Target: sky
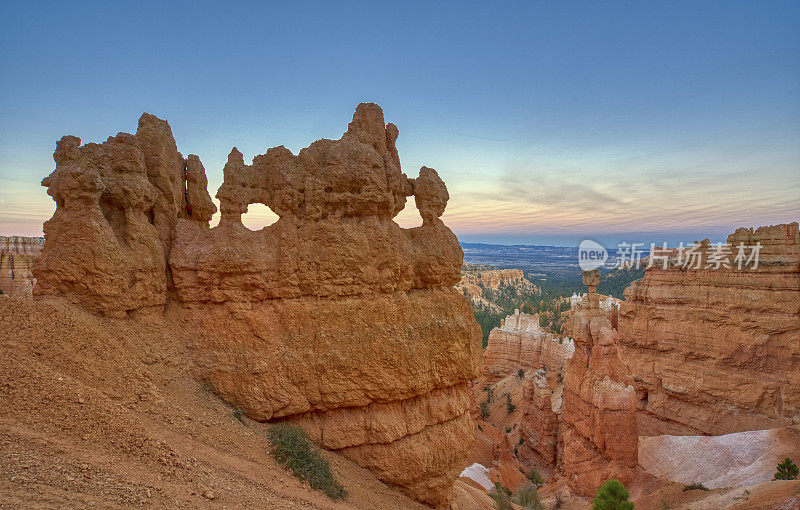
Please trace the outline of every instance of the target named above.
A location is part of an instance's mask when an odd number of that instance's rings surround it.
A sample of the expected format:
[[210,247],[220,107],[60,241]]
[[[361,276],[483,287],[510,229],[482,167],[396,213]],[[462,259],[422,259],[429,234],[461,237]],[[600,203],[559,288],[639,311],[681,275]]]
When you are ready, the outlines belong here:
[[[270,147],[284,145],[295,153],[318,138],[339,138],[359,101],[376,101],[401,132],[397,142],[404,173],[414,178],[423,164],[436,169],[447,184],[451,198],[443,219],[464,242],[573,245],[588,237],[610,246],[622,240],[665,242],[722,239],[736,228],[800,221],[800,2],[531,2],[509,3],[381,2],[224,4],[220,2],[2,2],[0,17],[0,235],[41,235],[41,226],[56,207],[39,182],[52,171],[55,142],[66,133],[78,136],[85,142],[100,142],[119,132],[135,132],[142,111],[168,119],[182,154],[198,154],[206,168],[212,197],[222,181],[222,167],[234,145],[250,160]],[[253,229],[275,218],[265,206],[251,208],[244,220]],[[412,200],[396,219],[404,227],[420,223]]]

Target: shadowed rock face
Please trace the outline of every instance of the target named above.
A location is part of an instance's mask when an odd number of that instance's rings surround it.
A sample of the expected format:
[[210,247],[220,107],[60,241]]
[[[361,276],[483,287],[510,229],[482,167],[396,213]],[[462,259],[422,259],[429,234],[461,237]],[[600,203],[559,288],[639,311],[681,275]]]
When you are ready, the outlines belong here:
[[[397,127],[384,124],[382,109],[374,104],[360,104],[341,140],[318,140],[295,156],[285,147],[272,148],[248,165],[234,147],[224,168],[224,183],[217,192],[222,220],[215,229],[207,225],[216,209],[206,190],[207,180],[199,157],[179,155],[168,123],[149,114],[142,115],[136,135],[120,134],[101,144],[80,145],[78,137],[62,137],[55,154],[56,170],[42,182],[58,205],[55,215],[45,225],[46,244],[37,267],[37,297],[60,296],[98,313],[141,320],[139,311],[154,310],[183,325],[184,341],[196,355],[198,376],[210,382],[218,395],[256,420],[289,420],[302,424],[317,443],[344,454],[417,499],[439,507],[449,505],[454,480],[465,465],[473,435],[467,384],[480,370],[480,331],[468,302],[453,286],[459,281],[463,254],[455,236],[440,219],[450,195],[436,171],[423,166],[416,180],[403,175],[396,147]],[[242,225],[241,216],[253,202],[265,204],[281,217],[275,224],[254,233]],[[413,194],[424,223],[419,228],[402,229],[392,220]]]
[[[800,424],[800,235],[797,222],[754,229],[740,228],[728,237],[728,255],[718,269],[705,268],[716,248],[701,242],[702,269],[683,269],[671,260],[666,269],[659,263],[647,269],[644,277],[626,289],[619,320],[621,358],[630,368],[639,403],[638,417],[641,435],[672,435],[719,434]],[[735,260],[740,242],[746,246],[761,245],[758,268],[745,264],[740,271]]]

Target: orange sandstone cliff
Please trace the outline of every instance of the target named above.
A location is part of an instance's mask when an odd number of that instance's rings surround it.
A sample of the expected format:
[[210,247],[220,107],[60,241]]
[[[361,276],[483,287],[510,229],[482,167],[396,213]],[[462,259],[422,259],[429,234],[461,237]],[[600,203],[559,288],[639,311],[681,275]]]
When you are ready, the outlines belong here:
[[18,298],[31,298],[35,279],[33,275],[33,267],[34,261],[39,255],[41,247],[41,239],[33,237],[7,236],[0,236],[0,295]]
[[[68,301],[98,314],[135,320],[156,312],[182,332],[175,341],[185,343],[194,355],[197,376],[211,384],[216,394],[257,421],[287,420],[303,425],[314,440],[365,467],[418,500],[439,507],[451,503],[454,481],[464,467],[473,438],[468,382],[480,372],[480,332],[469,303],[457,289],[463,255],[455,235],[440,221],[450,195],[435,170],[423,167],[413,180],[402,173],[395,143],[398,133],[376,104],[361,104],[340,140],[319,140],[295,155],[283,147],[272,148],[248,165],[236,149],[231,150],[219,192],[221,219],[218,227],[208,228],[216,209],[206,189],[205,171],[198,157],[179,154],[168,123],[149,114],[142,115],[136,135],[121,133],[103,143],[82,145],[77,137],[62,137],[54,155],[56,170],[43,181],[58,208],[44,227],[46,242],[36,266],[36,299]],[[241,224],[241,216],[253,202],[268,205],[281,219],[260,231],[250,231]],[[404,208],[407,196],[414,196],[424,224],[404,230],[391,219]]]
[[541,368],[556,373],[561,372],[575,349],[573,341],[568,338],[561,338],[546,331],[540,325],[539,316],[517,312],[503,319],[500,327],[492,330],[489,335],[487,346],[484,353],[484,374],[490,384],[520,370],[537,370]]
[[[739,431],[772,428],[800,423],[800,257],[800,236],[797,222],[755,229],[741,228],[729,236],[722,252],[727,254],[719,266],[711,259],[719,250],[706,241],[699,246],[703,256],[698,269],[680,267],[677,253],[672,253],[666,270],[660,260],[647,270],[644,277],[626,290],[620,312],[619,325],[621,356],[630,369],[636,391],[640,435],[660,435],[723,434]],[[740,270],[735,259],[741,242],[745,246],[761,245],[758,266],[746,263]]]

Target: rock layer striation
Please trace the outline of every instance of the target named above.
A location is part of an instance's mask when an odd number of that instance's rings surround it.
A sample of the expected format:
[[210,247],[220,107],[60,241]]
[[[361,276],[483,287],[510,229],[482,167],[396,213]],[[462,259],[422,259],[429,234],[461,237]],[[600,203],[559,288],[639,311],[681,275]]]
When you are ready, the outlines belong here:
[[575,349],[574,342],[569,337],[560,337],[546,331],[540,325],[539,316],[521,313],[517,309],[514,314],[503,319],[500,327],[494,329],[490,332],[487,346],[484,353],[484,373],[488,383],[493,383],[519,370],[537,370],[542,368],[553,373],[561,373]]
[[[798,222],[754,229],[740,228],[730,235],[721,248],[704,241],[692,250],[700,255],[699,268],[681,267],[678,253],[670,252],[666,269],[660,261],[647,269],[644,277],[626,290],[620,311],[619,325],[621,357],[630,368],[637,394],[639,428],[642,435],[672,434],[676,435],[719,434],[800,424],[800,255]],[[736,260],[740,244],[746,247],[761,245],[758,264],[739,264]]]
[[33,288],[36,281],[33,275],[33,263],[40,253],[42,240],[35,237],[7,236],[0,236],[0,295],[17,298],[28,299],[32,297]]

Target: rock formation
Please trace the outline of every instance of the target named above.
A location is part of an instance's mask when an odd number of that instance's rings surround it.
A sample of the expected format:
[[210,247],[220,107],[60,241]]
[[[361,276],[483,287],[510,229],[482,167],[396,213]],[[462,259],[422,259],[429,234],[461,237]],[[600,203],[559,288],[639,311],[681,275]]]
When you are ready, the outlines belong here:
[[0,236],[0,295],[18,298],[31,298],[35,279],[33,275],[33,266],[35,259],[39,256],[41,247],[41,239],[33,237],[7,236]]
[[546,331],[540,325],[538,316],[516,312],[502,320],[500,328],[495,328],[490,332],[487,346],[484,353],[484,373],[489,383],[493,383],[521,369],[534,371],[543,368],[554,373],[561,372],[575,349],[573,341],[569,338],[561,338]]
[[[672,434],[676,435],[717,434],[782,426],[800,423],[800,239],[797,223],[751,229],[740,228],[728,237],[726,246],[714,247],[707,240],[692,248],[701,257],[699,270],[680,262],[679,255],[686,261],[689,252],[670,252],[666,269],[660,260],[647,270],[644,277],[626,290],[619,323],[621,357],[630,368],[637,394],[639,428],[642,435]],[[746,247],[761,245],[758,264],[743,264],[741,270],[736,260],[740,243]]]
[[516,269],[476,269],[475,266],[466,265],[462,268],[461,275],[461,279],[456,287],[475,304],[479,304],[493,308],[499,311],[499,309],[495,304],[488,301],[483,297],[483,288],[495,291],[502,286],[507,285],[516,287],[521,290],[532,292],[537,289],[536,285],[526,279],[522,270]]
[[592,496],[607,478],[616,478],[627,484],[637,475],[638,441],[635,392],[625,368],[619,360],[617,350],[618,336],[605,311],[600,309],[596,289],[599,279],[599,271],[584,272],[584,282],[589,288],[587,299],[577,308],[572,310],[568,325],[575,342],[575,352],[568,362],[564,379],[561,432],[559,436],[559,448],[562,453],[560,471],[566,478],[571,488],[581,495]]
[[[77,137],[63,137],[55,151],[56,170],[42,182],[58,205],[54,216],[45,225],[46,244],[37,268],[37,298],[65,298],[99,314],[133,317],[162,310],[167,319],[181,323],[185,341],[196,355],[198,376],[211,384],[218,395],[256,421],[287,420],[302,424],[315,441],[350,458],[418,500],[437,506],[449,505],[454,480],[465,466],[473,434],[467,382],[479,374],[481,334],[469,304],[454,287],[459,280],[463,254],[455,236],[440,219],[450,195],[435,170],[423,167],[415,180],[403,175],[396,147],[397,127],[384,123],[382,110],[376,104],[360,104],[341,140],[318,140],[295,155],[281,145],[255,157],[249,166],[236,148],[230,152],[219,191],[221,221],[215,229],[207,226],[215,208],[205,188],[207,182],[202,164],[197,156],[181,157],[167,123],[149,114],[142,115],[136,135],[120,134],[103,143],[81,145]],[[268,205],[281,219],[255,233],[242,226],[241,216],[253,202]],[[421,227],[402,229],[392,220],[413,194],[423,220]]]
[[[167,122],[145,113],[140,119],[136,136],[122,132],[101,144],[91,143],[82,146],[78,137],[65,136],[58,143],[54,155],[56,170],[42,181],[57,204],[55,214],[42,226],[47,242],[35,270],[37,278],[36,295],[60,295],[93,311],[117,317],[138,309],[165,305],[171,280],[167,260],[176,223],[180,219],[197,227],[208,229],[209,209],[216,210],[206,191],[197,189],[197,184],[206,182],[197,156],[190,156],[188,162],[179,153]],[[192,165],[193,179],[187,183],[187,163]]]
[[[540,369],[533,372],[526,372],[522,397],[523,414],[520,424],[520,433],[525,445],[532,449],[538,456],[551,466],[555,466],[559,463],[558,434],[562,408],[563,386],[558,375]],[[520,455],[525,456],[524,448]]]

